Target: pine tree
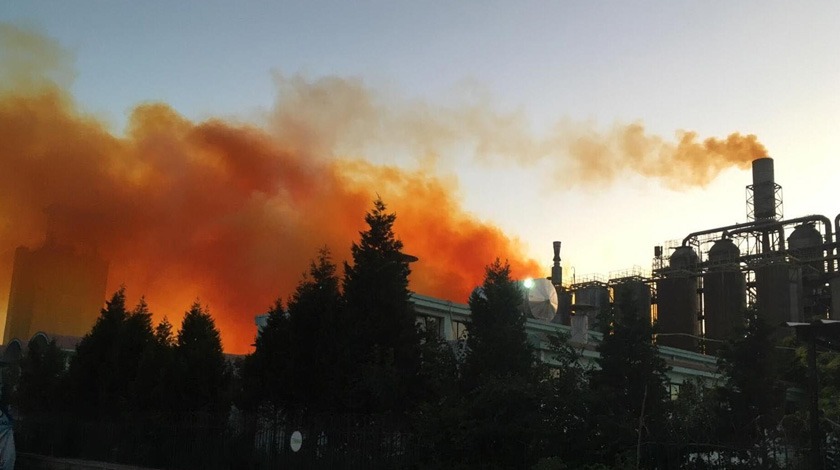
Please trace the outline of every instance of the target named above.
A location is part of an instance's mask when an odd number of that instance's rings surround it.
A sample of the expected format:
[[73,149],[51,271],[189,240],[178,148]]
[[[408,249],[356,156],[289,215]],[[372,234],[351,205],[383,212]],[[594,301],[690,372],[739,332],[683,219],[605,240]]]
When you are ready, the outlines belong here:
[[38,412],[51,412],[58,411],[62,380],[65,372],[65,355],[56,344],[55,340],[47,342],[37,337],[29,341],[26,355],[21,359],[19,381],[14,400],[17,408],[21,413],[26,414]]
[[219,332],[210,314],[197,300],[186,313],[177,337],[174,353],[177,366],[178,400],[182,412],[204,412],[215,414],[226,412],[229,405],[229,398],[226,394],[229,377]]
[[172,329],[173,327],[165,315],[161,322],[156,326],[154,331],[155,339],[158,344],[162,346],[174,346],[175,342],[175,337]]
[[525,315],[521,308],[523,296],[519,283],[510,279],[510,266],[497,260],[487,267],[485,279],[481,289],[474,291],[470,298],[471,320],[468,326],[467,351],[458,410],[454,415],[460,421],[451,439],[459,454],[458,458],[463,463],[480,467],[493,466],[504,468],[514,468],[534,463],[538,455],[537,437],[541,434],[542,424],[541,408],[545,370],[538,363],[525,331]]
[[404,411],[417,401],[417,380],[420,363],[419,336],[415,324],[415,317],[408,288],[409,265],[410,257],[402,252],[403,245],[392,230],[397,215],[386,212],[386,204],[377,198],[372,211],[365,216],[369,229],[361,233],[360,244],[354,243],[351,248],[353,265],[345,263],[343,286],[346,309],[342,324],[348,335],[348,363],[353,364],[354,381],[346,405],[348,411],[368,412]]
[[490,375],[501,378],[527,375],[532,371],[535,361],[533,349],[529,344],[525,328],[526,317],[522,309],[523,295],[520,285],[510,278],[510,266],[498,260],[486,268],[486,276],[482,287],[473,292],[469,300],[471,313],[467,339],[468,353],[465,365],[465,378],[468,386],[474,386],[480,375]]
[[287,408],[291,400],[291,396],[289,392],[291,360],[291,337],[289,320],[285,313],[281,300],[277,299],[274,304],[268,311],[267,323],[258,334],[255,343],[255,350],[244,358],[240,366],[240,374],[242,382],[242,393],[239,404],[243,409],[252,410],[267,408],[270,413],[274,414]]
[[288,303],[291,350],[290,372],[291,376],[288,385],[294,406],[306,411],[324,411],[336,409],[341,400],[342,392],[348,385],[345,349],[339,323],[342,319],[342,297],[339,291],[339,280],[336,274],[336,267],[330,259],[329,251],[325,248],[319,252],[317,260],[311,263],[309,272],[300,283]]
[[176,381],[174,355],[175,338],[172,331],[172,325],[165,316],[162,321],[154,328],[153,339],[149,344],[141,360],[138,375],[138,381],[140,385],[138,392],[141,409],[147,412],[170,413],[175,411],[174,395],[171,386]]
[[109,300],[90,332],[82,338],[71,361],[69,376],[71,386],[70,401],[75,410],[90,416],[100,416],[115,415],[135,411],[137,394],[139,364],[148,345],[154,341],[151,325],[151,317],[143,299],[131,313],[126,310],[125,299],[125,288],[121,287]]

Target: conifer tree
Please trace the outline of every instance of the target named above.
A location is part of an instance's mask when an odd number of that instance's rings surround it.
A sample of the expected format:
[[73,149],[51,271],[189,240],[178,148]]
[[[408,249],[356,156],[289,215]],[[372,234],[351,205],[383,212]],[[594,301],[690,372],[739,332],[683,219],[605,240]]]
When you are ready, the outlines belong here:
[[340,324],[342,301],[336,269],[330,258],[330,252],[325,248],[320,250],[317,259],[311,263],[309,272],[300,283],[288,303],[290,335],[290,379],[286,386],[291,392],[292,405],[307,411],[326,411],[336,409],[341,400],[343,390],[347,388],[345,346],[342,328]]
[[19,381],[16,392],[15,403],[18,410],[23,414],[58,411],[58,405],[60,401],[61,385],[65,370],[65,355],[56,344],[55,340],[46,342],[36,337],[29,341],[26,355],[21,359]]
[[532,371],[535,361],[533,350],[529,344],[525,328],[526,317],[522,309],[523,295],[520,285],[511,279],[509,265],[497,260],[486,268],[484,281],[480,289],[475,290],[470,297],[469,302],[471,313],[467,339],[468,353],[465,366],[465,376],[468,386],[473,386],[480,375],[490,375],[501,378],[527,375]]
[[74,409],[89,416],[106,416],[135,411],[137,404],[138,369],[143,355],[147,347],[154,339],[151,324],[151,317],[143,299],[131,313],[126,310],[125,299],[125,288],[121,287],[106,304],[91,331],[82,338],[71,361],[69,376],[71,387],[70,399]]
[[497,260],[487,267],[484,284],[470,296],[471,321],[468,326],[467,355],[465,360],[458,419],[461,423],[450,439],[458,450],[456,454],[461,463],[478,467],[495,466],[499,468],[515,468],[533,464],[538,456],[537,438],[541,430],[543,417],[540,413],[544,370],[537,362],[525,330],[525,317],[522,307],[523,294],[519,283],[510,278],[510,266]]
[[177,405],[174,401],[175,396],[172,389],[172,384],[176,382],[174,355],[175,338],[172,329],[172,325],[165,316],[154,329],[153,339],[147,347],[140,364],[139,375],[140,390],[138,392],[141,409],[151,412],[165,412],[170,413],[176,411]]
[[244,358],[240,366],[240,372],[242,383],[242,394],[239,404],[243,409],[252,410],[264,408],[273,415],[285,409],[291,400],[289,391],[291,359],[291,338],[289,322],[281,300],[277,299],[267,313],[268,317],[266,324],[258,333],[255,343],[255,350]]
[[361,239],[351,247],[353,265],[345,263],[343,285],[346,313],[342,323],[348,335],[348,362],[353,364],[353,381],[346,406],[350,411],[367,412],[402,411],[416,403],[417,381],[420,363],[419,336],[415,324],[415,317],[408,288],[409,265],[410,257],[403,253],[403,243],[394,235],[393,226],[397,215],[387,212],[385,203],[377,198],[372,209],[365,217],[369,229],[360,233]]
[[219,332],[215,327],[215,323],[206,308],[196,301],[186,313],[177,336],[175,348],[175,359],[177,366],[178,402],[182,412],[205,412],[213,414],[226,412],[229,402],[226,394],[229,377]]

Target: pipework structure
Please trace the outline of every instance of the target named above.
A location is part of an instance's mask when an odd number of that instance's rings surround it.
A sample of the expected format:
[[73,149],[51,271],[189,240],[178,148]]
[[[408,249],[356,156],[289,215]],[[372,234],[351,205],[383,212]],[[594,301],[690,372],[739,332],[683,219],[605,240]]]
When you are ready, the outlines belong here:
[[[689,234],[673,250],[666,262],[663,247],[655,247],[652,280],[656,288],[656,308],[660,333],[664,333],[661,344],[692,350],[701,349],[708,353],[715,353],[720,342],[728,338],[736,327],[743,322],[743,310],[752,305],[768,324],[777,326],[790,321],[799,322],[817,319],[840,319],[840,274],[838,270],[838,232],[840,228],[840,214],[832,221],[823,215],[811,215],[789,219],[783,219],[781,188],[775,181],[772,158],[761,158],[752,162],[753,184],[746,186],[748,222],[697,231]],[[701,344],[695,339],[701,337],[707,339]]]

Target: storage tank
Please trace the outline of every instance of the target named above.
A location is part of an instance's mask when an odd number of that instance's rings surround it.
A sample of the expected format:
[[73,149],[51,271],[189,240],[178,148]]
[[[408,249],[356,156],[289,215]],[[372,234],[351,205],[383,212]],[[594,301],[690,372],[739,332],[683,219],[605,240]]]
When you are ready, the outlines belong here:
[[581,285],[575,288],[575,306],[591,307],[591,310],[588,309],[589,321],[590,327],[597,327],[603,323],[604,314],[608,312],[610,305],[609,290],[606,284],[599,282],[593,282]]
[[812,223],[806,223],[796,227],[787,240],[787,244],[790,254],[799,261],[805,263],[803,266],[803,276],[806,280],[817,279],[824,271],[823,252],[821,248],[822,242],[822,236]]
[[[743,325],[743,313],[746,303],[746,285],[744,276],[741,272],[739,263],[740,251],[731,239],[720,239],[714,243],[708,254],[709,266],[707,272],[703,275],[704,309],[703,315],[705,328],[705,337],[712,340],[725,340],[729,338],[737,327]],[[723,343],[716,341],[707,341],[706,352],[716,354]]]
[[629,313],[635,313],[650,322],[651,298],[650,288],[642,278],[630,278],[611,280],[611,284],[613,289],[615,313],[617,318]]
[[[795,321],[803,321],[802,284],[801,268],[786,262],[780,260],[755,268],[757,304],[758,312],[768,324],[774,327],[778,327],[786,322]],[[779,336],[785,336],[785,332],[779,332]]]
[[658,314],[657,327],[658,331],[657,344],[690,350],[697,350],[697,340],[691,336],[699,336],[699,299],[698,295],[699,281],[695,273],[696,266],[699,261],[697,254],[691,246],[681,246],[676,249],[669,259],[669,267],[657,281],[657,310]]

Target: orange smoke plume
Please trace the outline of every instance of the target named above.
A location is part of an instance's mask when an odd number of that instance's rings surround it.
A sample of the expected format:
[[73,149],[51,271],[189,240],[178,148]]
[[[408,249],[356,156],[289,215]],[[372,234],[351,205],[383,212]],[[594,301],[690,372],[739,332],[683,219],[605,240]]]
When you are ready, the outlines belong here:
[[[279,99],[264,127],[215,119],[192,122],[164,104],[143,104],[132,110],[125,135],[115,135],[98,120],[80,111],[66,90],[65,56],[52,41],[0,24],[0,40],[11,45],[12,55],[0,56],[0,272],[0,310],[6,303],[13,253],[18,245],[39,246],[48,230],[61,242],[95,249],[110,262],[108,293],[125,283],[131,296],[144,295],[159,319],[167,315],[174,324],[197,297],[211,308],[228,352],[246,353],[255,336],[254,316],[267,310],[275,298],[289,296],[320,247],[329,246],[337,263],[349,257],[349,247],[364,227],[364,215],[378,192],[397,216],[395,229],[408,252],[421,260],[412,265],[411,289],[417,292],[462,302],[482,279],[485,266],[497,257],[509,259],[515,276],[539,276],[543,271],[516,240],[466,212],[458,200],[455,180],[437,176],[436,169],[466,162],[439,157],[458,154],[472,145],[471,161],[513,161],[519,164],[552,163],[563,181],[610,180],[625,170],[660,178],[670,185],[705,184],[727,166],[743,167],[766,152],[753,136],[733,135],[724,140],[698,141],[694,133],[683,133],[676,145],[645,133],[642,125],[620,126],[606,135],[564,126],[543,140],[530,134],[520,113],[502,114],[483,101],[445,109],[421,103],[386,102],[356,81],[330,78],[315,81],[277,76]],[[387,154],[407,154],[418,157],[421,169],[410,170],[393,165]]]
[[413,267],[411,288],[417,292],[464,302],[483,276],[483,267],[497,257],[508,258],[523,275],[540,272],[536,263],[526,258],[518,244],[494,227],[467,214],[453,197],[455,186],[426,173],[313,154],[313,145],[320,137],[285,126],[286,135],[250,125],[236,125],[216,119],[193,123],[163,104],[144,104],[133,109],[125,136],[115,136],[97,120],[80,112],[69,95],[48,81],[33,88],[0,90],[0,187],[5,188],[0,203],[0,291],[8,291],[13,250],[19,245],[39,246],[48,230],[61,243],[95,249],[110,262],[108,293],[124,283],[132,296],[144,295],[159,319],[165,314],[175,323],[196,297],[210,306],[228,352],[246,353],[255,336],[254,316],[267,310],[276,297],[288,297],[320,247],[330,246],[337,262],[347,258],[377,191],[397,214],[397,235],[403,239],[406,251],[421,258]]
[[706,186],[722,171],[733,167],[743,169],[749,168],[752,160],[768,156],[767,151],[754,135],[742,135],[736,132],[724,139],[708,138],[699,142],[696,132],[678,131],[676,144],[666,141],[660,137],[646,133],[643,124],[636,123],[629,125],[617,125],[608,133],[584,132],[576,131],[572,133],[563,132],[560,141],[567,146],[570,157],[568,170],[573,179],[588,182],[609,182],[629,172],[658,179],[671,189],[681,189],[690,186]]
[[462,301],[481,280],[483,266],[496,257],[510,257],[515,267],[537,273],[537,265],[523,256],[517,244],[498,229],[468,216],[452,197],[453,188],[431,175],[352,161],[323,162],[283,150],[285,146],[260,129],[212,120],[196,124],[185,119],[165,105],[144,105],[133,110],[127,138],[113,137],[96,121],[79,114],[67,97],[54,89],[35,96],[4,95],[0,100],[0,183],[5,189],[0,211],[5,222],[0,243],[9,250],[19,245],[37,245],[46,229],[45,209],[49,208],[51,229],[60,241],[96,247],[111,263],[110,290],[124,282],[132,292],[145,294],[157,313],[176,317],[197,296],[212,307],[228,351],[244,352],[254,339],[253,316],[268,307],[274,297],[289,295],[320,246],[331,246],[338,260],[346,259],[351,241],[357,239],[376,189],[398,215],[397,233],[404,241],[406,250],[422,259],[413,267],[412,288],[421,293]]

